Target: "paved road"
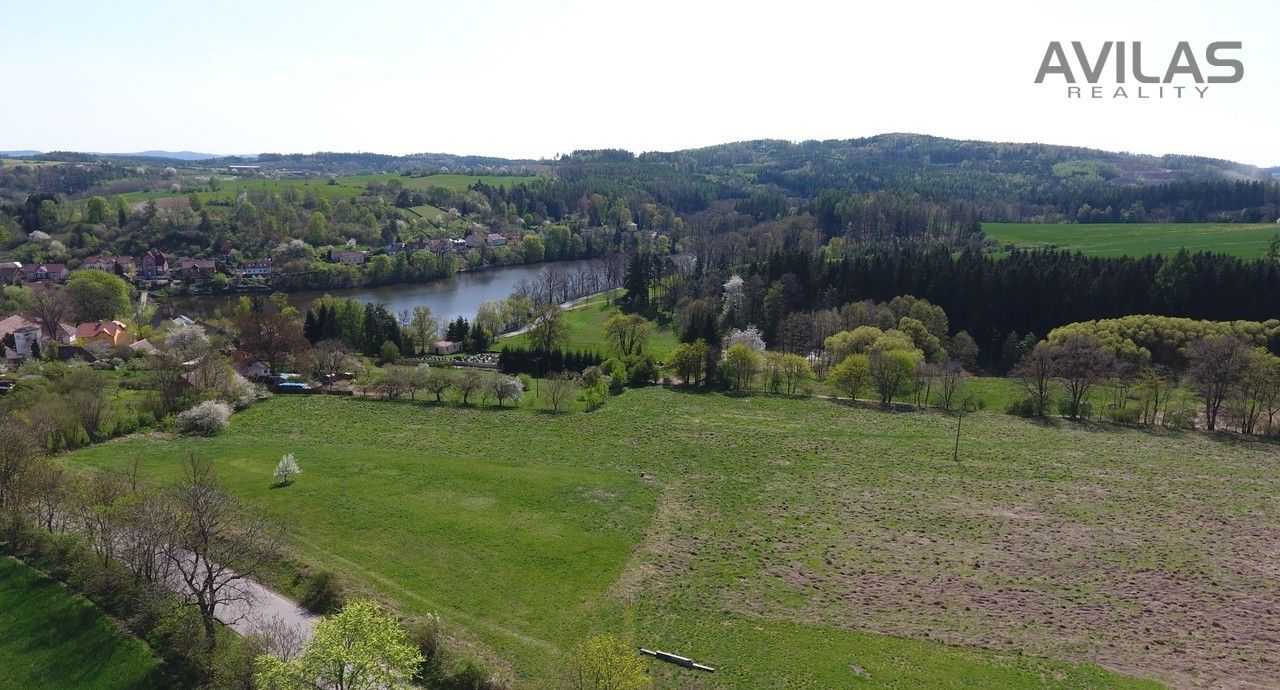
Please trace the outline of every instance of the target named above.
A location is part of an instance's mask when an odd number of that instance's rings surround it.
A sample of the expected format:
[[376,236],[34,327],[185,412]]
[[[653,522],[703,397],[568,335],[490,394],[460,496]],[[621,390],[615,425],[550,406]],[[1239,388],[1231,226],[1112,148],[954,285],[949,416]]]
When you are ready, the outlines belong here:
[[247,635],[259,630],[265,625],[275,620],[297,632],[301,640],[308,640],[319,617],[288,598],[257,582],[250,580],[241,580],[232,585],[245,595],[244,601],[237,601],[221,606],[217,617],[239,634]]

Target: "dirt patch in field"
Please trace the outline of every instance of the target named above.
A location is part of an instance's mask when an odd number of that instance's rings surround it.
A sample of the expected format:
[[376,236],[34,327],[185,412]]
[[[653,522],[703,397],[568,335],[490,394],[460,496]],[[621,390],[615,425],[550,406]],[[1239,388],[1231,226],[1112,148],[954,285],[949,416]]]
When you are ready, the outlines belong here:
[[629,588],[661,589],[655,599],[683,596],[709,607],[780,620],[854,628],[898,636],[1081,661],[1183,687],[1280,687],[1280,463],[1276,445],[1210,439],[1203,435],[1047,429],[988,416],[987,423],[1019,425],[1013,432],[1046,438],[1017,442],[1037,449],[980,448],[962,466],[949,462],[950,445],[940,438],[937,449],[921,448],[910,462],[891,457],[901,452],[890,435],[834,457],[794,444],[784,463],[757,447],[740,449],[732,471],[689,487],[689,501],[681,506],[684,530],[654,529],[643,548],[647,554],[665,554],[678,582],[662,577],[632,579]]
[[688,536],[690,532],[680,529],[690,514],[686,500],[681,495],[681,486],[677,484],[665,488],[644,539],[633,552],[619,577],[610,585],[609,595],[625,602],[631,602],[647,586],[660,586],[670,582],[687,570],[691,556],[697,551],[696,539]]

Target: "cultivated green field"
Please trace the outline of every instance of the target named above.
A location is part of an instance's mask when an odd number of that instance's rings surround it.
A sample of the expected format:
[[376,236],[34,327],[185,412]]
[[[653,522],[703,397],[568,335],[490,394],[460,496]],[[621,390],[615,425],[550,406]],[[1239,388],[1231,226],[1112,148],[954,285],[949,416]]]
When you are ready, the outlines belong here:
[[[466,647],[487,651],[524,686],[550,686],[568,649],[590,632],[611,630],[635,644],[689,654],[720,669],[695,680],[700,687],[1137,687],[1138,682],[1053,658],[1088,662],[1182,685],[1236,681],[1267,685],[1280,682],[1266,631],[1280,628],[1280,610],[1247,603],[1276,600],[1280,584],[1257,566],[1280,546],[1280,470],[1272,443],[1197,434],[1059,422],[1041,423],[994,413],[971,414],[962,428],[960,462],[953,462],[954,418],[933,412],[885,413],[822,400],[725,396],[653,388],[628,391],[596,412],[553,415],[524,407],[503,410],[323,397],[276,397],[235,416],[229,430],[209,440],[151,436],[102,444],[68,456],[73,465],[122,470],[135,455],[155,480],[177,477],[182,456],[192,450],[213,458],[229,488],[291,526],[298,555],[376,591],[406,613],[437,611]],[[291,488],[269,489],[271,470],[284,452],[296,453],[304,473]],[[694,684],[686,671],[652,663],[662,688]]]
[[141,688],[158,688],[168,686],[159,661],[145,643],[127,634],[92,604],[36,571],[9,557],[0,557],[0,687],[30,690],[109,689],[131,690]]
[[[593,297],[564,311],[563,317],[566,328],[566,349],[594,351],[608,357],[614,353],[603,336],[604,322],[611,316],[620,312],[617,306],[602,295]],[[657,326],[644,351],[661,361],[678,343],[677,335],[669,326]],[[529,340],[526,334],[501,339],[496,347],[500,348],[504,345],[514,345],[529,346]]]
[[1258,258],[1262,255],[1272,237],[1280,232],[1280,224],[1174,223],[1060,224],[1013,223],[983,223],[984,234],[1001,242],[1027,247],[1051,247],[1079,251],[1096,256],[1142,256],[1159,253],[1168,256],[1184,247],[1192,252],[1205,251],[1225,253],[1245,258]]
[[391,179],[399,179],[407,189],[425,190],[430,187],[440,187],[454,191],[462,190],[479,181],[495,186],[512,185],[537,179],[532,176],[500,175],[436,174],[418,177],[394,175],[370,174],[345,176],[338,179],[342,184],[363,187],[370,182],[385,182]]

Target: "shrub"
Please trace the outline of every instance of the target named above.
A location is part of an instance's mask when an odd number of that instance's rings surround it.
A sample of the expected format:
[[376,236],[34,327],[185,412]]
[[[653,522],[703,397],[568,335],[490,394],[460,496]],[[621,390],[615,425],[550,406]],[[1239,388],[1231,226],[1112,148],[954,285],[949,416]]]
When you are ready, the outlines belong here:
[[1182,407],[1180,408],[1171,408],[1166,410],[1163,416],[1163,425],[1168,428],[1181,429],[1185,430],[1195,428],[1196,412],[1193,408]]
[[1038,416],[1036,402],[1031,398],[1025,398],[1011,404],[1006,410],[1007,414],[1029,418]]
[[510,686],[481,663],[473,659],[466,659],[449,677],[442,680],[438,687],[462,690],[506,690]]
[[232,409],[227,403],[220,401],[205,401],[179,414],[176,419],[176,423],[179,430],[184,433],[208,436],[215,434],[228,424]]
[[340,610],[345,602],[344,596],[341,585],[332,571],[323,570],[304,576],[300,602],[306,609],[319,614],[328,614]]
[[422,661],[414,678],[416,682],[425,685],[435,685],[441,677],[445,658],[444,635],[439,617],[434,614],[428,614],[425,618],[410,625],[408,631],[409,637],[422,656]]
[[1115,408],[1107,410],[1107,416],[1109,420],[1115,423],[1129,425],[1137,425],[1141,417],[1142,410],[1136,407],[1126,406]]

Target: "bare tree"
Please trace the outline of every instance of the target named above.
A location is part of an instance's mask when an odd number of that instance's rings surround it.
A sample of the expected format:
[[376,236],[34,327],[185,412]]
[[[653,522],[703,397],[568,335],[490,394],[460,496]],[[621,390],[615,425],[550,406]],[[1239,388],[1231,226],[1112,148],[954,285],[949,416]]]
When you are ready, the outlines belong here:
[[127,493],[128,488],[121,477],[97,471],[80,482],[76,494],[75,513],[81,529],[87,538],[94,553],[104,566],[110,564],[115,556],[123,526],[117,511],[117,501]]
[[238,320],[239,340],[239,348],[266,364],[274,372],[296,355],[305,351],[310,347],[299,324],[295,320],[276,311],[264,310],[252,312]]
[[940,399],[939,404],[944,411],[952,409],[956,394],[960,387],[969,376],[959,361],[950,358],[938,365]]
[[1214,430],[1222,404],[1243,375],[1248,365],[1250,349],[1247,343],[1233,336],[1214,336],[1200,339],[1187,347],[1187,357],[1189,364],[1187,375],[1203,401],[1207,430]]
[[1054,368],[1052,351],[1046,342],[1040,342],[1013,368],[1012,374],[1021,383],[1033,406],[1035,415],[1042,417],[1046,415],[1049,406]]
[[184,479],[168,491],[170,532],[165,547],[165,557],[172,568],[185,602],[197,608],[202,622],[206,652],[216,647],[218,613],[230,604],[247,601],[249,595],[239,583],[257,575],[276,553],[282,536],[274,526],[259,516],[248,513],[240,503],[228,494],[215,477],[211,462],[193,455],[188,457]]
[[336,338],[323,340],[316,344],[313,351],[318,369],[321,374],[332,376],[336,376],[352,366],[355,360],[345,342]]
[[1097,338],[1090,336],[1072,336],[1051,345],[1052,367],[1054,376],[1060,380],[1067,388],[1069,399],[1068,415],[1073,418],[1078,418],[1082,411],[1082,403],[1085,397],[1093,386],[1111,376],[1115,370],[1115,357]]
[[547,391],[544,395],[548,405],[557,413],[572,399],[580,381],[577,376],[568,372],[558,372],[551,375],[541,389]]
[[149,583],[164,582],[172,571],[166,552],[170,513],[166,495],[157,491],[138,491],[136,488],[121,507],[120,516],[124,527],[119,548],[119,558],[138,581]]
[[426,374],[423,386],[426,390],[434,394],[436,398],[436,402],[442,402],[443,394],[453,386],[453,375],[450,369],[443,367],[431,367]]
[[39,525],[48,532],[52,533],[61,526],[61,521],[65,515],[70,493],[70,480],[64,466],[51,458],[33,462],[27,474],[24,493],[28,494],[32,510]]
[[61,286],[47,284],[42,290],[33,290],[27,313],[29,317],[41,326],[47,338],[56,339],[60,325],[71,309],[71,302],[66,296]]
[[8,518],[10,522],[14,522],[18,514],[18,508],[24,497],[24,486],[27,475],[37,456],[37,446],[31,432],[14,417],[7,415],[0,417],[0,517]]
[[454,383],[462,399],[464,405],[468,405],[470,396],[481,389],[484,384],[484,379],[480,372],[474,369],[466,369],[456,376]]

